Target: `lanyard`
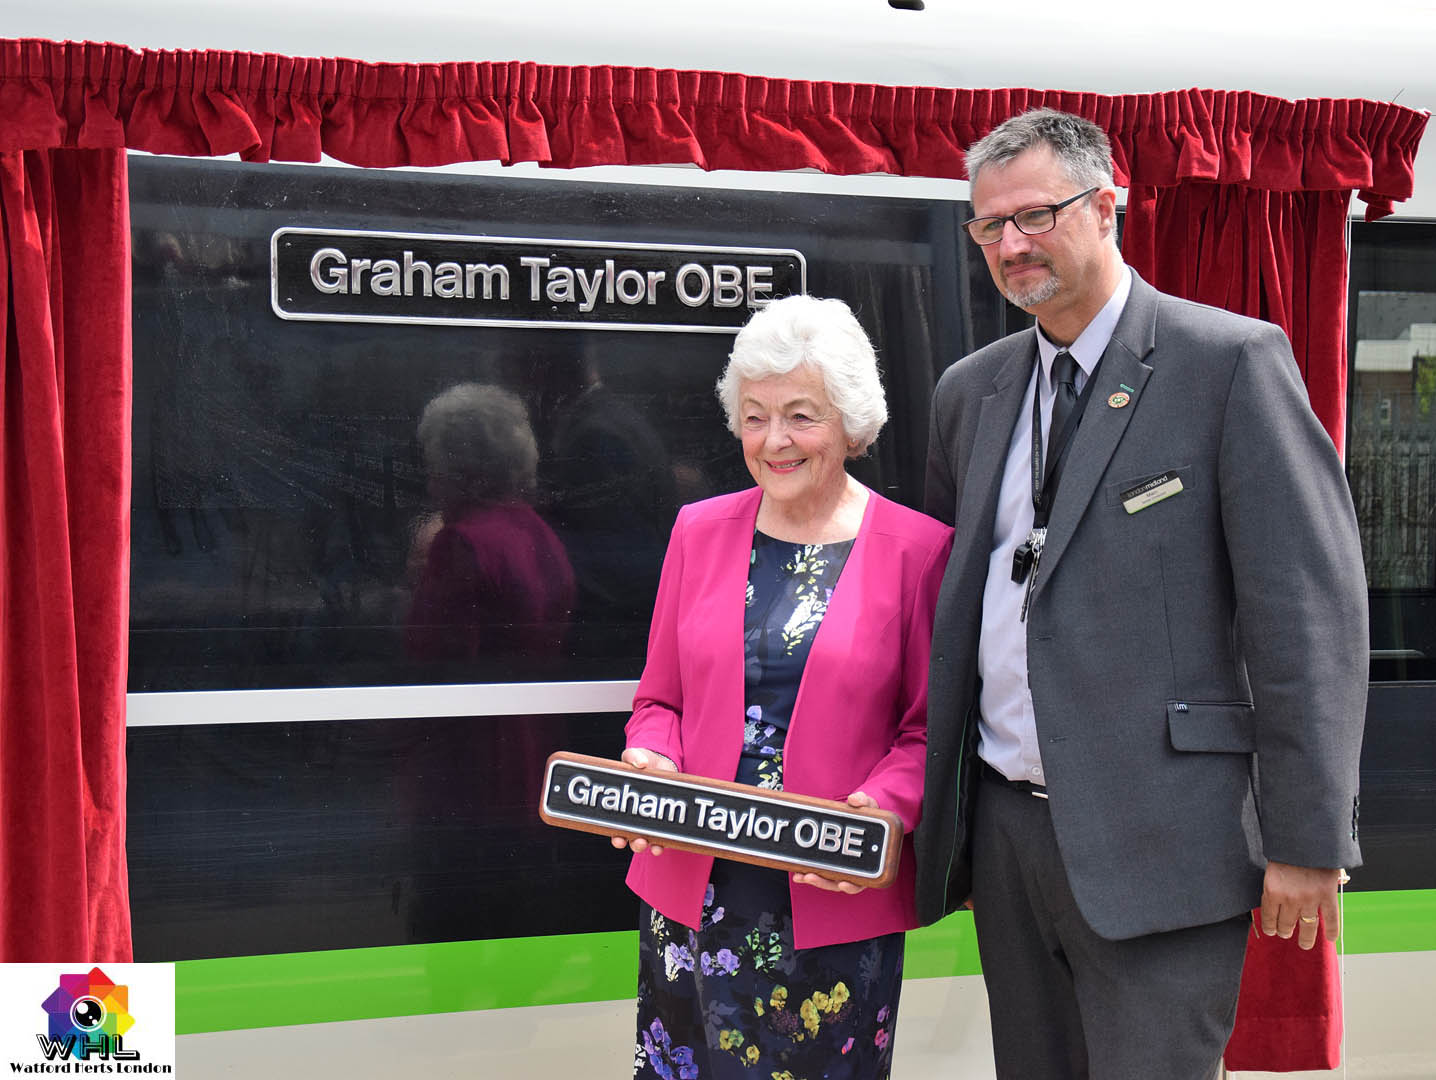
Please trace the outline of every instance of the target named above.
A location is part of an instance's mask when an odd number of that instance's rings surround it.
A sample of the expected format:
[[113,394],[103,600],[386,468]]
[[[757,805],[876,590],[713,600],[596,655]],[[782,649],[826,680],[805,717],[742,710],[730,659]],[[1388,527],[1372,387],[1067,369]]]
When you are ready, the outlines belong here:
[[[1033,401],[1032,432],[1032,496],[1034,511],[1033,529],[1045,529],[1058,486],[1067,451],[1095,384],[1101,360],[1088,377],[1081,393],[1051,449],[1051,454],[1044,471],[1044,460],[1040,405],[1041,387],[1040,371]],[[1054,394],[1053,412],[1056,412],[1056,398]]]

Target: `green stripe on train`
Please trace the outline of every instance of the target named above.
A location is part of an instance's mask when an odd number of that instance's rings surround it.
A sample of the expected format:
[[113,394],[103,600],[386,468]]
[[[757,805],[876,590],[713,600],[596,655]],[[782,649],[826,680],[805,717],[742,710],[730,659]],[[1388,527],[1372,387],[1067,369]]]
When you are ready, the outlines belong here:
[[[628,931],[225,958],[179,962],[176,966],[176,1027],[179,1034],[522,1006],[564,1004],[625,998],[633,995],[636,977],[636,931]],[[1436,950],[1436,890],[1349,893],[1346,898],[1346,950],[1352,954]],[[905,977],[920,978],[976,974],[980,972],[970,913],[962,912],[937,925],[908,934]]]

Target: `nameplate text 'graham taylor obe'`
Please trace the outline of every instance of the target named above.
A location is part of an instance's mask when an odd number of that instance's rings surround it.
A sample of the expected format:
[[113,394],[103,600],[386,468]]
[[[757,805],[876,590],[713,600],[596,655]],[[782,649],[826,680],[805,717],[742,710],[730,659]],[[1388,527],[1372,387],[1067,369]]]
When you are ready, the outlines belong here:
[[797,250],[305,228],[285,226],[271,235],[271,307],[281,319],[308,321],[429,324],[735,334],[756,309],[777,298],[806,291],[806,260]]
[[630,839],[642,837],[663,846],[874,887],[887,887],[896,876],[903,834],[901,819],[891,811],[855,808],[841,802],[679,773],[637,769],[620,761],[559,752],[548,758],[540,815],[547,824]]

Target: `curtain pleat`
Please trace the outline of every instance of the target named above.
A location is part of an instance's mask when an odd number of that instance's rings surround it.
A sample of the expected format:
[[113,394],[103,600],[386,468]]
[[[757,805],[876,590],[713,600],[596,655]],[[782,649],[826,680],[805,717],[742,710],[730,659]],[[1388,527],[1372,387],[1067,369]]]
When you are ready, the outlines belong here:
[[1343,445],[1347,372],[1345,311],[1347,282],[1346,222],[1349,191],[1282,191],[1190,180],[1167,187],[1133,186],[1129,193],[1123,241],[1124,258],[1160,290],[1272,322],[1286,331],[1305,380],[1312,407],[1339,450]]
[[0,757],[0,962],[127,961],[131,951],[125,847],[125,689],[128,582],[130,391],[128,359],[130,335],[127,183],[123,149],[0,152],[0,255],[4,277],[3,429],[0,433]]

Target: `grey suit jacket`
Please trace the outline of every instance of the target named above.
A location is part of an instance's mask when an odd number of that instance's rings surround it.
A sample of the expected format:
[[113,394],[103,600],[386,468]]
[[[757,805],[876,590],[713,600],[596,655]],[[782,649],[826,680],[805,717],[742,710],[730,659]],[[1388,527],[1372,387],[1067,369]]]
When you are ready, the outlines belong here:
[[[1257,905],[1266,859],[1320,867],[1357,866],[1355,807],[1368,666],[1366,584],[1353,509],[1338,455],[1310,409],[1287,339],[1275,326],[1160,294],[1134,274],[1131,294],[1095,377],[1096,385],[1066,461],[1026,625],[1029,677],[1053,823],[1076,903],[1097,934],[1113,939],[1219,921]],[[934,394],[928,464],[927,511],[957,529],[936,615],[931,665],[925,805],[917,835],[919,916],[925,924],[956,908],[969,896],[968,838],[973,804],[981,608],[1003,462],[1036,354],[1034,330],[993,343],[947,369]],[[1181,479],[1181,492],[1131,514],[1119,493],[1169,470]]]

